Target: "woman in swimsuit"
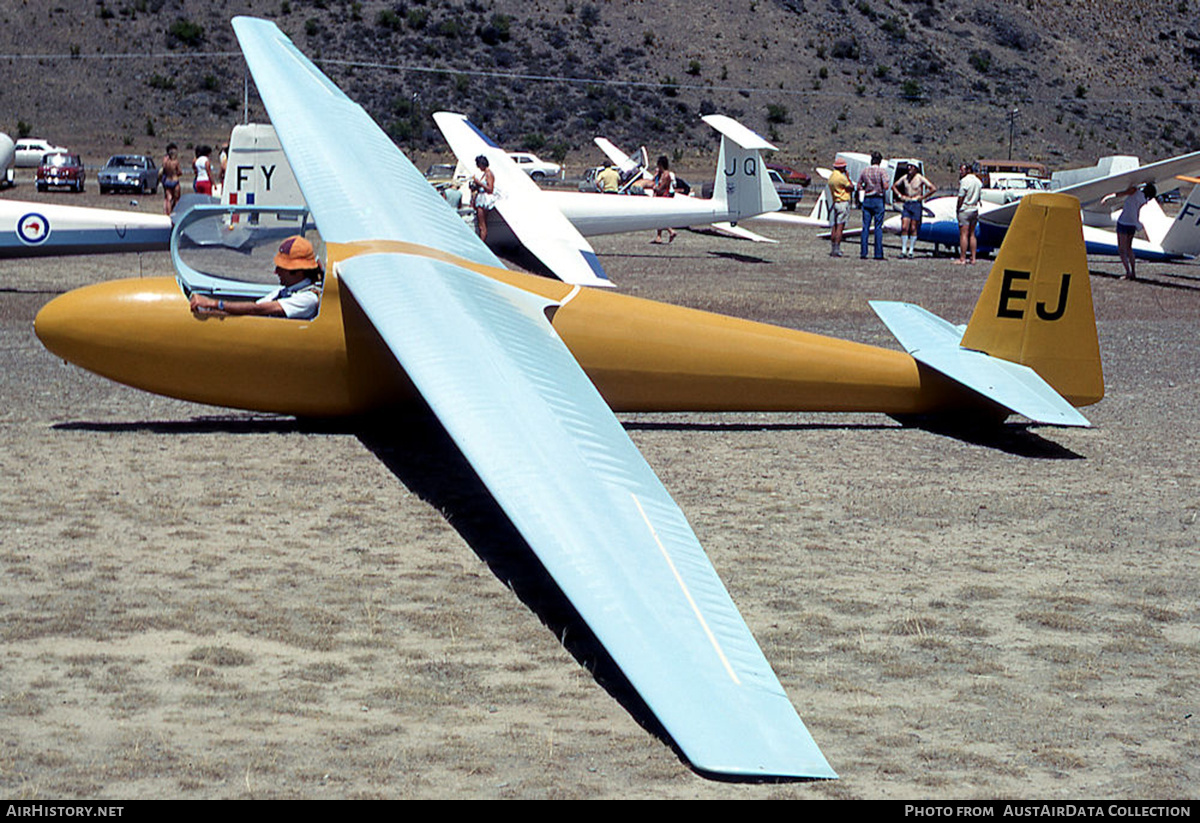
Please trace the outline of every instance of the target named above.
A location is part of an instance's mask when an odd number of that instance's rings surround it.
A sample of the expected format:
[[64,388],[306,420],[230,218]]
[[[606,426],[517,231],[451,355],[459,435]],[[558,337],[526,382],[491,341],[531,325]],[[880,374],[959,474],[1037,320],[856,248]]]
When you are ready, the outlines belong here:
[[181,196],[180,183],[182,172],[178,157],[177,144],[172,143],[167,146],[167,153],[162,162],[160,174],[164,195],[164,213],[169,216],[173,211]]

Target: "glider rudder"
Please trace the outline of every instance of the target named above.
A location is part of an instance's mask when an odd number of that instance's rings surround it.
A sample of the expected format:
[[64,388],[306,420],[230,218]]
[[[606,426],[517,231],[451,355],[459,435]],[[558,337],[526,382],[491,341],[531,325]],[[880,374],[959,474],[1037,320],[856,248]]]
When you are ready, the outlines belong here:
[[1104,384],[1078,199],[1071,196],[1051,193],[1032,193],[1022,199],[961,342],[961,346],[1030,367],[1074,406],[1093,404],[1104,396]]

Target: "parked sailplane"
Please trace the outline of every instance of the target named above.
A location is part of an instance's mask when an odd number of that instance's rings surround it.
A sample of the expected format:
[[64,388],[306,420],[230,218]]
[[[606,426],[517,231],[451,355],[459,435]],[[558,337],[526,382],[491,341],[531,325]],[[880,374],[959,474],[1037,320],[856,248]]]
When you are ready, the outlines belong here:
[[[597,135],[593,141],[619,170],[622,182],[619,193],[627,193],[636,185],[646,184],[643,188],[649,185],[649,159],[645,146],[640,147],[639,154],[627,155],[606,138]],[[756,242],[777,243],[777,241],[754,232],[729,220],[722,220],[711,224],[712,230],[724,235]],[[752,218],[744,217],[743,220]]]
[[[1104,385],[1076,199],[1046,194],[1024,200],[966,331],[906,303],[877,303],[874,307],[912,355],[507,271],[372,120],[268,21],[239,17],[232,23],[253,77],[315,222],[327,267],[320,312],[312,321],[191,313],[186,297],[192,290],[226,297],[263,295],[265,288],[200,273],[179,258],[179,226],[171,242],[177,278],[139,278],[94,284],[56,297],[37,314],[35,332],[50,351],[100,375],[146,390],[192,401],[306,416],[350,414],[424,400],[529,546],[693,767],[705,776],[835,778],[679,509],[612,413],[617,410],[869,410],[890,413],[1015,413],[1056,425],[1087,425],[1074,407],[1100,400]],[[271,206],[207,206],[213,213],[262,214]]]
[[483,133],[462,114],[439,112],[433,117],[462,166],[473,169],[474,157],[487,156],[499,194],[494,212],[489,212],[488,242],[496,246],[521,244],[560,279],[571,284],[608,287],[613,286],[586,237],[590,236],[733,221],[781,208],[781,202],[766,174],[761,152],[775,147],[739,122],[722,115],[706,115],[702,119],[722,135],[713,198],[600,197],[589,193],[543,190],[514,164],[505,151]]
[[[185,194],[171,216],[129,210],[60,205],[51,203],[0,199],[0,257],[21,257],[168,250],[174,225],[193,205],[219,202],[227,204],[275,204],[303,206],[303,199],[270,125],[244,124],[235,126],[230,137],[230,149],[220,200],[197,194]],[[237,249],[247,243],[252,235],[265,236],[293,231],[305,220],[302,211],[287,211],[281,217],[273,213],[257,215],[253,223],[233,219],[192,224],[187,235],[190,241],[199,245],[221,245]]]
[[[1106,196],[1151,181],[1161,190],[1172,180],[1200,171],[1200,151],[1062,187],[1056,192],[1077,197],[1081,201],[1084,240],[1088,254],[1118,254],[1115,216],[1123,199]],[[1167,216],[1157,202],[1151,201],[1141,210],[1141,219],[1147,238],[1134,237],[1133,250],[1137,257],[1150,260],[1166,260],[1193,257],[1200,253],[1200,186],[1195,186],[1174,219]],[[925,215],[918,234],[919,240],[956,247],[959,242],[959,229],[956,215],[957,197],[950,196],[929,199],[925,204]],[[980,250],[1000,248],[1016,210],[1017,202],[999,205],[984,202],[981,206],[977,234]],[[899,234],[901,218],[894,216],[885,221],[884,230]]]

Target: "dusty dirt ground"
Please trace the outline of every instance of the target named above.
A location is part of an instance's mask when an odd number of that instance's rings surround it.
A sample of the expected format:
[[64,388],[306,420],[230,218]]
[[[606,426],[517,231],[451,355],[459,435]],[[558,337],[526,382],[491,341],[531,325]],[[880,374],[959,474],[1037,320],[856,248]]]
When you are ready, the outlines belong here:
[[[1120,282],[1116,260],[1094,259],[1092,278],[1109,396],[1086,411],[1096,428],[1067,431],[1021,424],[949,432],[903,425],[881,414],[623,415],[631,435],[682,507],[840,781],[749,785],[704,780],[638,721],[645,717],[605,672],[605,664],[430,421],[417,414],[330,426],[180,403],[108,383],[48,355],[31,332],[33,314],[58,292],[99,279],[168,272],[165,253],[56,260],[0,262],[0,354],[4,388],[0,424],[0,792],[11,798],[980,798],[1196,798],[1200,653],[1197,564],[1200,266],[1142,265],[1143,282]],[[612,278],[627,292],[895,347],[866,300],[905,299],[965,323],[988,270],[931,259],[874,261],[830,260],[810,230],[769,228],[775,247],[684,232],[672,246],[649,246],[648,235],[602,238],[595,244]]]

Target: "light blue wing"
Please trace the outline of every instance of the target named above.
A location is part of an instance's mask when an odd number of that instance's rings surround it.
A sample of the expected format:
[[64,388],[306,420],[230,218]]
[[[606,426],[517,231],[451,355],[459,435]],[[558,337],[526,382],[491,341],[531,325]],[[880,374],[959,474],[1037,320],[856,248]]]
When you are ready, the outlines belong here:
[[[450,263],[415,255],[371,254],[344,260],[336,272],[508,516],[689,760],[700,770],[731,775],[835,777],[794,709],[680,511],[545,318],[546,301]],[[326,239],[342,242],[380,237],[420,242],[473,260],[483,247],[472,234],[458,235],[454,214],[425,204],[426,181],[413,169],[363,180],[363,171],[342,180],[321,143],[343,147],[348,134],[358,145],[375,126],[361,109],[349,102],[268,23],[238,17],[234,25],[261,94],[318,225]],[[383,168],[410,167],[399,151],[374,141]],[[378,210],[380,191],[399,212],[367,225],[360,215]],[[410,201],[419,203],[416,232],[402,214]],[[284,73],[263,70],[278,61],[288,64]],[[302,117],[292,118],[294,108],[311,109]]]
[[396,240],[431,246],[477,263],[502,267],[501,261],[488,249],[360,106],[352,101],[323,74],[270,22],[241,16],[232,21],[250,71],[307,203],[326,242],[343,243],[376,239]]
[[484,134],[463,115],[449,112],[436,112],[433,118],[460,162],[472,167],[475,157],[482,155],[487,157],[496,182],[495,188],[497,197],[495,207],[519,241],[558,278],[570,284],[606,287],[613,287],[588,241],[550,200],[530,177],[517,166],[502,148]]
[[1039,423],[1063,426],[1091,426],[1087,419],[1031,368],[959,346],[964,330],[913,304],[890,301],[870,301],[870,305],[909,354],[919,361],[1006,408]]
[[684,517],[544,316],[546,302],[464,269],[426,258],[371,254],[353,258],[340,266],[340,276],[458,446],[554,579],[691,762],[704,771],[742,775],[835,776],[799,718]]

